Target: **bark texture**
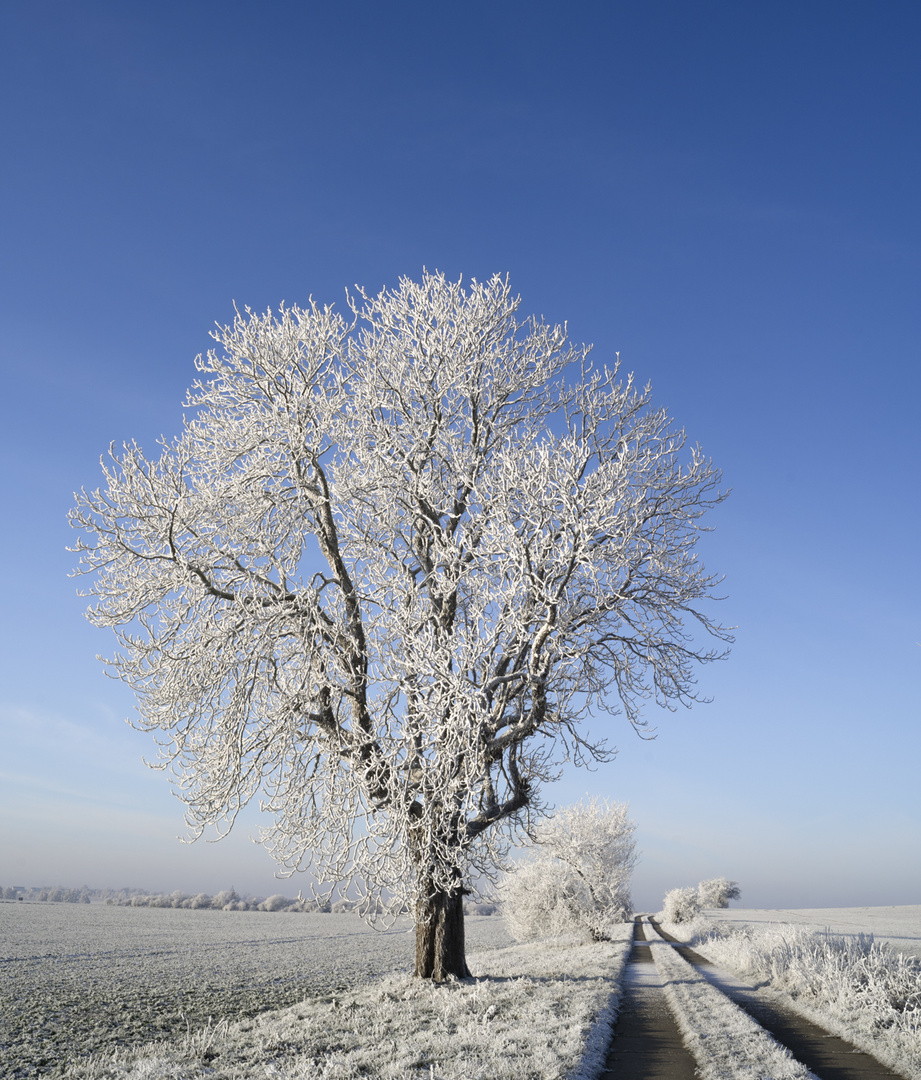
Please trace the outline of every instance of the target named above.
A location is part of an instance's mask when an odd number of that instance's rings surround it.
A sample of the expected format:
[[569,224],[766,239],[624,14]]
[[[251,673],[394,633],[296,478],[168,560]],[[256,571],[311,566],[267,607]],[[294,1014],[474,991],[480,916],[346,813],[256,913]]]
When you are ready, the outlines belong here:
[[471,977],[465,958],[463,895],[461,890],[449,892],[437,892],[426,901],[423,917],[417,921],[416,930],[415,976],[440,982],[452,977],[460,979]]

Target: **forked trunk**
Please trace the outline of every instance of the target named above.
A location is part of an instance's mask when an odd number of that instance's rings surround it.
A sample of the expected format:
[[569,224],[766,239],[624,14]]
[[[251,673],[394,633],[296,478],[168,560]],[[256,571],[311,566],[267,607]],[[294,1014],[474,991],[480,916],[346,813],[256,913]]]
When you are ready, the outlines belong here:
[[416,924],[415,976],[441,982],[453,976],[459,979],[471,977],[465,959],[463,892],[459,889],[451,892],[436,892],[425,901],[421,915]]

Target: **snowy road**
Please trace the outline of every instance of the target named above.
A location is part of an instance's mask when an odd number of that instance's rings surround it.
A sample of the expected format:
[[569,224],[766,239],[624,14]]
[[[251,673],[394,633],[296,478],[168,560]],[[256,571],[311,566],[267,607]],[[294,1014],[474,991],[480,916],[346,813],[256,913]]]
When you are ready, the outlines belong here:
[[[637,943],[627,973],[625,1002],[602,1080],[662,1080],[694,1074],[694,1066],[705,1080],[816,1080],[890,1080],[899,1076],[866,1054],[796,1015],[779,1008],[776,1001],[728,975],[691,951],[667,940],[648,922],[637,925]],[[634,1014],[639,1015],[645,1042],[636,1038]],[[675,1028],[681,1033],[681,1046],[675,1038]]]

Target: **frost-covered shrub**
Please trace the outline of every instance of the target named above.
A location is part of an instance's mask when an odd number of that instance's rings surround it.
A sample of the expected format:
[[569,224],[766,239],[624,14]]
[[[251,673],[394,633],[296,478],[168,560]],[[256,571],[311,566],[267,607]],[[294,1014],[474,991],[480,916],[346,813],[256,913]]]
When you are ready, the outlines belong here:
[[228,906],[240,900],[234,889],[221,891],[212,898],[212,907],[216,910],[227,910]]
[[29,890],[29,899],[46,902],[63,903],[90,903],[89,890],[72,888],[54,887],[56,888],[44,888],[36,890]]
[[199,893],[190,900],[189,907],[193,909],[201,909],[210,908],[212,905],[212,899],[210,895],[205,893]]
[[698,896],[701,908],[728,908],[730,900],[736,900],[740,898],[741,892],[738,882],[732,881],[724,877],[701,881],[698,886]]
[[690,922],[699,917],[701,912],[701,905],[697,889],[690,887],[672,889],[666,893],[663,902],[662,918],[666,922],[677,923]]
[[511,935],[519,942],[571,933],[576,929],[573,924],[575,914],[568,887],[572,874],[565,868],[548,859],[535,859],[522,862],[500,882],[499,891],[504,920]]
[[263,911],[274,912],[283,910],[291,905],[293,901],[280,894],[274,894],[264,900],[259,906],[259,910]]
[[606,941],[611,924],[625,921],[633,915],[628,883],[636,861],[634,836],[635,824],[627,817],[627,805],[593,799],[561,810],[536,830],[537,854],[505,875],[499,887],[503,913],[511,934],[519,941],[575,933],[594,941]]
[[335,914],[350,912],[354,909],[355,905],[353,901],[343,899],[339,899],[331,904],[331,912]]

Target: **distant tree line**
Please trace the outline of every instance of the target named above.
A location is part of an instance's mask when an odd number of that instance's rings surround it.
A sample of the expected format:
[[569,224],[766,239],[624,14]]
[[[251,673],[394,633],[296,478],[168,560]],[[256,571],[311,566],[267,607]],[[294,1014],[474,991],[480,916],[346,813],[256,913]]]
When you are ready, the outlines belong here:
[[[375,914],[367,909],[367,904],[347,899],[339,899],[331,902],[302,897],[291,898],[278,894],[267,897],[242,897],[233,889],[223,890],[213,896],[206,893],[190,894],[177,890],[167,894],[149,894],[137,889],[91,889],[85,886],[79,889],[58,887],[27,888],[23,886],[0,887],[0,897],[4,900],[22,900],[32,902],[83,903],[103,903],[116,906],[195,909],[200,910],[335,913],[358,911],[363,914]],[[490,915],[496,912],[495,904],[471,903],[465,904],[465,915]]]
[[221,891],[213,896],[206,893],[190,894],[177,890],[167,894],[137,894],[129,897],[107,898],[106,903],[120,906],[235,911],[275,911],[339,913],[352,910],[355,904],[347,900],[338,900],[332,903],[324,903],[315,899],[301,897],[291,898],[278,894],[267,897],[242,897],[233,889]]
[[0,898],[6,900],[44,901],[74,903],[89,903],[96,899],[101,899],[98,895],[99,890],[92,890],[87,887],[79,888],[47,887],[37,888],[29,888],[21,886],[0,887]]

